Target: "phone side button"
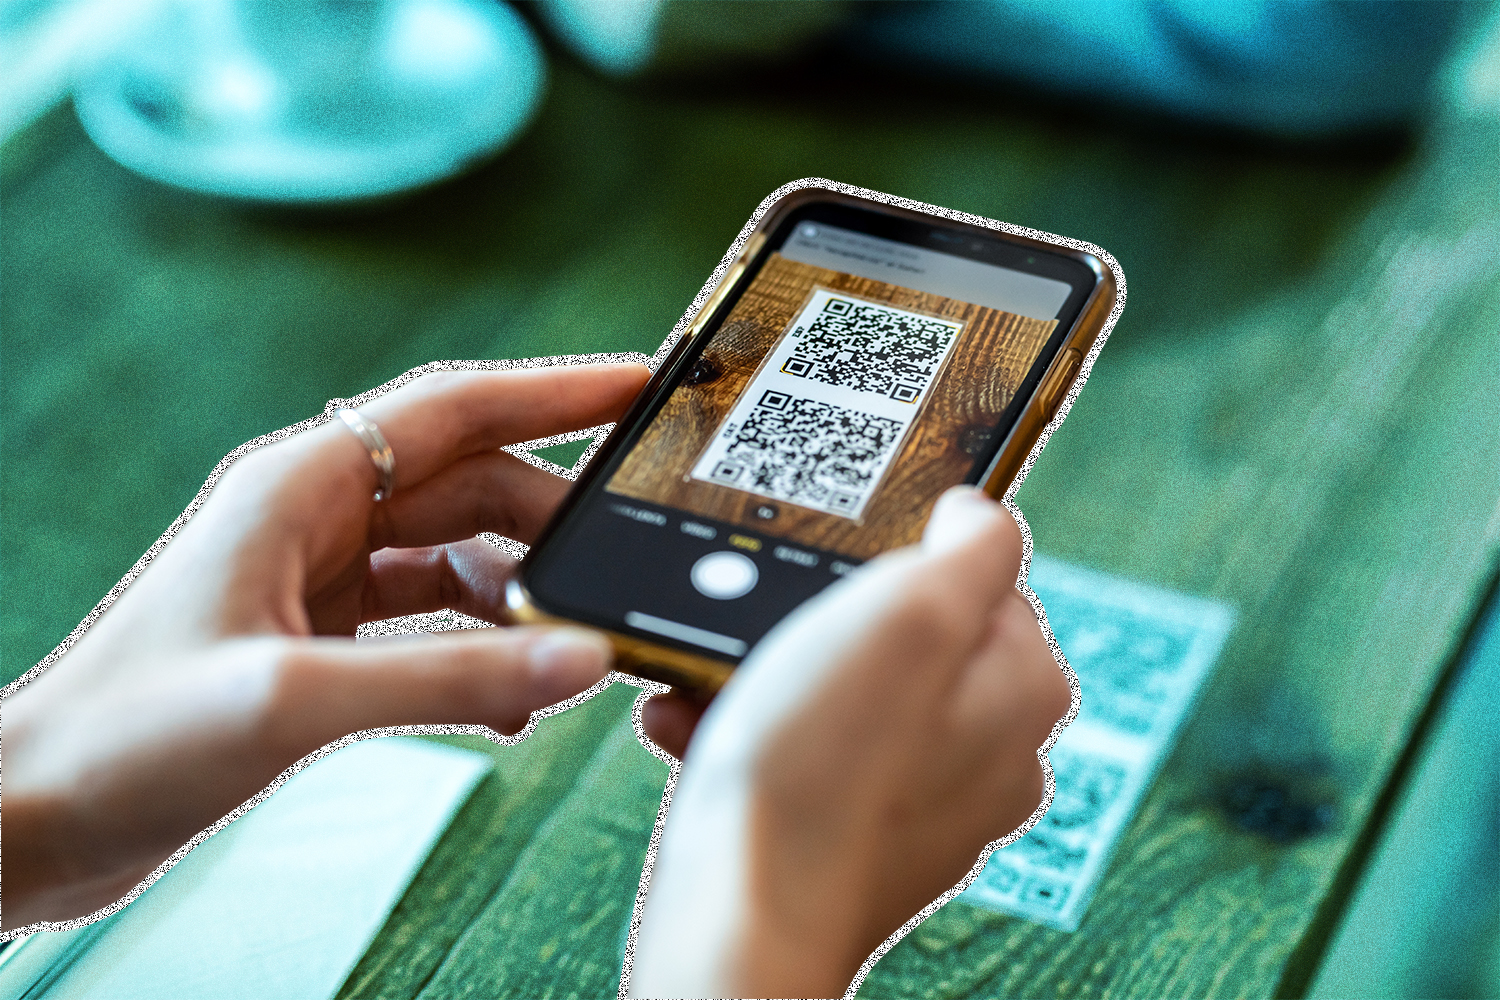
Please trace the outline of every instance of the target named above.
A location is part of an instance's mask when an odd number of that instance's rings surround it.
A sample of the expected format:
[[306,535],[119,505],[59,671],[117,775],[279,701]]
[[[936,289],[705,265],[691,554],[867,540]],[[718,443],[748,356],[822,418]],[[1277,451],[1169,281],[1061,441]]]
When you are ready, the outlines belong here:
[[1069,349],[1066,353],[1057,375],[1047,386],[1042,402],[1046,421],[1050,422],[1056,415],[1057,411],[1081,365],[1082,353],[1076,349]]

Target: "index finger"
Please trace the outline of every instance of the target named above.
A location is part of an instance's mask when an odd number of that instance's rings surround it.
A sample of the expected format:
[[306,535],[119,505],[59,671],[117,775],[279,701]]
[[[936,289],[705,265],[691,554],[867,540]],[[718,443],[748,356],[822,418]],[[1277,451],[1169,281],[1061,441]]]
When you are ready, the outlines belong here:
[[396,456],[396,488],[409,487],[466,456],[533,439],[616,421],[651,376],[649,370],[641,364],[592,364],[511,371],[434,373],[420,377],[388,395],[360,407],[360,412],[377,424]]

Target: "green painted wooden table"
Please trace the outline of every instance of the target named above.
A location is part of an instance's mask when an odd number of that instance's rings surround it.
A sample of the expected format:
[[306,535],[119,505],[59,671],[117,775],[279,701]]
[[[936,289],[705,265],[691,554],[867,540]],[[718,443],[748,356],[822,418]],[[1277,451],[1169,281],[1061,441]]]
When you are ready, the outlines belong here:
[[[1209,142],[1152,126],[1077,119],[1064,111],[910,81],[779,76],[776,87],[611,86],[555,59],[550,97],[532,131],[504,156],[461,180],[378,209],[285,213],[190,197],[129,175],[95,151],[64,108],[5,147],[0,257],[2,673],[13,679],[58,644],[191,499],[214,464],[235,446],[432,359],[655,349],[761,197],[788,179],[817,174],[1090,240],[1116,253],[1130,281],[1129,306],[1077,406],[1019,495],[1041,552],[1230,604],[1240,617],[1214,679],[1126,836],[1080,930],[1070,935],[953,903],[877,965],[862,991],[872,996],[1261,996],[1298,994],[1315,968],[1428,704],[1494,573],[1500,530],[1500,123],[1492,111],[1449,111],[1411,145],[1325,152]],[[512,749],[489,747],[496,761],[343,989],[344,996],[614,996],[630,909],[667,769],[635,742],[627,721],[634,689],[619,685]],[[1332,822],[1306,830],[1237,806],[1242,788],[1273,789],[1293,814],[1329,807]]]

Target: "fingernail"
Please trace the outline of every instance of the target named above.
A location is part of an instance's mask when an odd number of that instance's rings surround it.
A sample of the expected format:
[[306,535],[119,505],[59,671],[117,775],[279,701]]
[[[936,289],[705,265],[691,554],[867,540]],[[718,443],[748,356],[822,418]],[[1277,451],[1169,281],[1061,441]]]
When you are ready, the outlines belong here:
[[993,524],[996,517],[1000,516],[1000,506],[975,486],[958,486],[950,489],[939,498],[924,532],[922,546],[924,553],[939,555],[958,548]]
[[612,649],[607,639],[599,633],[577,628],[558,628],[547,633],[534,642],[528,652],[529,664],[533,673],[561,687],[570,687],[576,691],[586,687],[606,674],[612,661]]

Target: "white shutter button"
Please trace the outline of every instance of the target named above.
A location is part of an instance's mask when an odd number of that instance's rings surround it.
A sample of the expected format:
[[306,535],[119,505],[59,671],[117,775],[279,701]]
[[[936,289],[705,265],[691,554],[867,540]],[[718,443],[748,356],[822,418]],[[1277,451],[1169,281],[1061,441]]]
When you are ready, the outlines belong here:
[[721,551],[703,556],[693,566],[690,577],[693,586],[702,594],[712,599],[727,600],[742,597],[753,589],[758,581],[758,569],[753,561],[739,552]]

